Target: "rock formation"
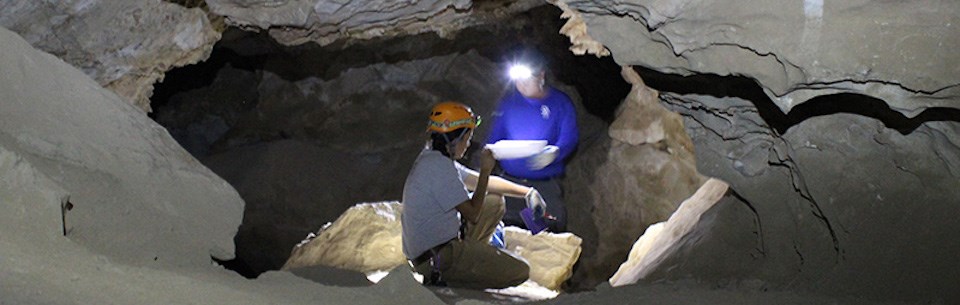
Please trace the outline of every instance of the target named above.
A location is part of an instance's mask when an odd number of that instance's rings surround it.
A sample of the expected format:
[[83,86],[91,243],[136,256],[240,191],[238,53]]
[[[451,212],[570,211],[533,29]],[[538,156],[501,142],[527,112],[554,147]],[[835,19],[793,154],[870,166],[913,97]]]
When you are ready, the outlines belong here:
[[572,1],[560,0],[582,17],[590,35],[609,49],[618,63],[648,67],[662,72],[686,75],[696,74],[739,75],[756,79],[770,98],[785,113],[814,97],[845,92],[870,95],[885,101],[891,108],[911,117],[931,107],[955,107],[960,88],[960,66],[951,63],[960,61],[959,53],[948,51],[960,48],[960,31],[956,30],[960,4],[929,0],[904,2],[862,1],[828,2],[819,0],[763,2],[689,1]]
[[576,286],[590,288],[610,277],[629,252],[630,246],[649,225],[667,220],[683,199],[689,197],[702,182],[703,178],[696,171],[690,139],[684,131],[680,116],[659,105],[658,92],[646,86],[632,69],[623,69],[623,77],[633,84],[633,88],[618,111],[618,115],[605,134],[594,140],[584,141],[577,156],[571,163],[564,184],[572,231],[583,235],[586,240],[584,256],[574,279]]
[[[39,180],[50,195],[38,202],[26,201],[22,203],[54,208],[69,201],[74,208],[62,211],[64,222],[63,235],[110,258],[140,264],[207,265],[211,256],[223,259],[233,258],[233,239],[243,211],[243,204],[235,190],[184,151],[165,130],[115,94],[102,90],[100,85],[76,69],[48,54],[36,51],[14,33],[0,28],[0,40],[5,49],[0,54],[0,65],[5,69],[0,75],[0,145],[19,163],[25,163]],[[58,221],[44,220],[48,226],[59,222],[61,215],[47,210],[44,217],[55,216]],[[47,230],[62,231],[58,224]],[[163,222],[152,221],[162,217]]]
[[[688,280],[746,291],[796,291],[910,302],[957,303],[960,295],[952,286],[960,274],[953,257],[960,249],[957,221],[960,140],[958,136],[960,76],[959,4],[947,1],[761,1],[551,0],[570,21],[561,31],[571,38],[573,52],[612,56],[636,87],[608,134],[582,147],[570,170],[571,228],[584,231],[584,259],[625,250],[648,224],[661,220],[695,187],[688,152],[695,151],[697,170],[730,183],[730,193],[710,209],[640,283]],[[399,290],[419,289],[403,278],[361,293],[318,288],[283,272],[265,272],[254,284],[201,270],[191,275],[134,266],[208,266],[210,257],[229,258],[242,204],[234,191],[175,145],[166,133],[143,116],[152,87],[169,68],[202,60],[219,36],[201,10],[154,1],[6,1],[0,4],[0,24],[25,37],[26,42],[0,29],[0,177],[0,258],[0,290],[0,303],[188,303],[213,290],[210,303],[312,303],[317,296],[352,297],[354,302],[381,303]],[[286,187],[324,184],[347,188],[358,184],[308,180],[310,170],[367,182],[334,163],[341,160],[392,173],[404,172],[415,153],[417,141],[353,131],[375,119],[365,109],[386,104],[397,112],[386,128],[420,133],[407,123],[425,105],[408,101],[488,91],[471,89],[499,81],[447,72],[458,69],[494,76],[496,67],[487,59],[459,61],[470,53],[382,55],[373,47],[365,55],[382,60],[357,66],[341,64],[314,75],[290,77],[274,67],[223,77],[224,87],[245,86],[236,93],[254,93],[259,105],[217,104],[223,112],[181,120],[184,134],[197,136],[191,151],[214,154],[206,161],[231,183],[261,187],[272,202],[322,202],[344,208],[362,199],[316,200],[329,194],[293,192]],[[210,8],[233,25],[264,32],[285,44],[353,45],[365,39],[435,32],[447,38],[468,26],[501,20],[542,1],[417,1],[411,2],[210,0]],[[254,201],[249,223],[275,227],[271,234],[238,236],[277,244],[282,256],[303,235],[283,222],[260,217],[268,209],[294,216],[297,227],[322,218],[296,209]],[[660,91],[661,103],[681,115],[691,142],[669,138],[680,129],[675,116],[656,119],[653,105],[628,102],[646,94],[631,72],[637,70],[647,85]],[[671,294],[638,285],[597,292],[614,303],[647,292]],[[82,73],[28,47],[28,43],[82,69]],[[661,197],[638,209],[630,204],[652,192]],[[277,167],[306,169],[302,175],[268,173]],[[637,181],[650,175],[690,178]],[[178,294],[156,292],[157,283],[173,288]],[[264,167],[232,167],[266,160]],[[299,64],[311,61],[287,52]],[[584,303],[579,296],[569,296],[569,303]],[[652,181],[680,181],[660,186]],[[294,155],[282,150],[304,148]],[[400,188],[386,179],[379,184]],[[388,139],[396,145],[377,146]]]
[[808,1],[773,4],[673,1],[561,1],[583,19],[590,37],[607,47],[618,63],[651,70],[643,73],[671,93],[661,93],[664,104],[681,115],[696,148],[697,169],[703,174],[729,182],[734,194],[707,212],[696,229],[681,241],[682,247],[645,281],[688,279],[750,289],[806,290],[881,299],[956,301],[960,296],[939,279],[959,277],[960,271],[946,256],[958,248],[956,224],[942,216],[957,210],[957,125],[958,64],[957,52],[950,52],[960,41],[956,27],[958,5],[932,1],[892,2],[863,1],[843,2]]
[[[960,270],[948,262],[950,253],[960,249],[960,243],[951,237],[959,226],[946,216],[956,210],[960,192],[956,187],[958,153],[957,122],[927,122],[904,134],[874,118],[855,114],[840,113],[809,118],[789,128],[785,134],[779,135],[768,126],[753,103],[737,98],[716,98],[701,96],[667,96],[665,101],[688,117],[685,121],[697,147],[698,166],[704,174],[728,181],[739,197],[731,203],[721,204],[704,218],[712,219],[688,238],[699,242],[689,242],[672,263],[670,277],[688,275],[695,266],[712,265],[712,272],[695,272],[697,276],[714,280],[727,279],[735,283],[749,279],[760,280],[764,288],[789,289],[809,289],[837,294],[869,295],[880,298],[922,299],[933,296],[950,300],[958,296],[937,278],[953,278]],[[714,253],[728,253],[721,261],[701,259]]]
[[284,272],[269,272],[252,281],[211,263],[211,256],[225,260],[232,255],[232,239],[244,208],[235,191],[184,152],[165,131],[136,109],[80,71],[53,56],[36,50],[13,32],[0,28],[0,100],[0,280],[0,304],[185,304],[201,302],[205,304],[314,304],[318,302],[378,304],[443,303],[411,278],[385,278],[380,286],[352,289],[323,286]]
[[321,265],[357,271],[369,274],[378,271],[388,271],[407,262],[403,254],[401,236],[402,230],[400,221],[402,204],[395,202],[364,203],[353,206],[341,215],[335,222],[327,224],[315,234],[311,233],[302,243],[294,247],[289,258],[281,269],[286,270],[315,265]]
[[727,193],[728,184],[716,179],[709,179],[689,198],[682,203],[667,221],[655,224],[649,227],[633,246],[627,259],[609,281],[613,287],[633,284],[645,277],[659,266],[665,258],[672,256],[679,247],[679,241],[688,235],[699,222],[705,212],[714,206]]
[[153,84],[163,79],[165,72],[172,68],[196,63],[207,58],[214,43],[220,38],[220,34],[213,28],[205,13],[198,8],[190,9],[171,3],[159,0],[139,1],[65,1],[45,2],[16,0],[0,2],[0,25],[20,34],[34,47],[55,55],[78,68],[97,81],[100,85],[113,91],[130,103],[149,113]]
[[427,32],[435,32],[442,36],[452,35],[465,27],[488,23],[494,23],[508,16],[544,4],[540,1],[531,0],[511,1],[473,1],[469,0],[443,1],[432,0],[424,1],[328,1],[312,0],[269,2],[250,0],[210,0],[209,5],[214,13],[225,16],[230,24],[243,27],[249,27],[266,30],[281,43],[295,45],[311,42],[326,45],[342,39],[366,39],[417,34]]
[[571,233],[562,233],[558,234],[546,232],[532,235],[530,231],[514,227],[505,227],[504,236],[507,243],[507,249],[526,259],[530,266],[530,280],[535,282],[544,287],[553,290],[559,290],[562,284],[572,275],[573,267],[580,257],[582,239]]
[[[369,274],[379,271],[388,271],[392,269],[409,270],[406,266],[407,262],[402,252],[401,203],[393,202],[366,203],[355,205],[349,209],[334,222],[328,224],[293,248],[290,256],[282,268],[286,270],[319,265],[357,271]],[[558,290],[563,282],[570,277],[574,265],[579,257],[581,238],[569,233],[555,234],[547,232],[532,236],[529,231],[513,227],[508,227],[504,230],[507,249],[527,260],[531,267],[530,280],[549,289]]]

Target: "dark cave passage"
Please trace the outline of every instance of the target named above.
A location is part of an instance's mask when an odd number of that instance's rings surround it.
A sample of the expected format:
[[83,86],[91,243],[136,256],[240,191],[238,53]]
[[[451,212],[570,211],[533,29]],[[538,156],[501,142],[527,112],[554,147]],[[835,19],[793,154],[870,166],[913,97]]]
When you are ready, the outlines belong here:
[[[574,88],[571,96],[580,96],[586,114],[611,122],[616,109],[631,88],[620,76],[620,68],[610,57],[576,56],[570,52],[568,38],[557,33],[563,23],[558,8],[544,6],[516,16],[511,22],[464,29],[452,39],[442,38],[433,33],[397,38],[352,42],[339,42],[322,47],[313,44],[282,46],[263,33],[252,33],[233,28],[227,29],[207,60],[198,64],[175,69],[167,73],[163,82],[156,85],[151,105],[154,111],[150,116],[169,130],[177,141],[203,163],[234,186],[247,203],[243,223],[236,238],[236,259],[218,263],[249,278],[281,267],[294,245],[308,233],[315,231],[354,204],[374,200],[400,199],[403,176],[415,146],[402,131],[420,127],[417,109],[407,109],[411,103],[428,103],[431,95],[470,100],[478,98],[450,86],[450,82],[425,81],[412,88],[401,88],[353,94],[320,102],[313,100],[316,96],[328,96],[311,85],[333,83],[344,77],[353,77],[360,71],[385,71],[384,65],[400,65],[475,52],[498,67],[493,70],[479,70],[492,75],[465,75],[464,79],[505,79],[505,67],[513,52],[521,47],[535,47],[548,58],[548,83]],[[483,97],[498,97],[505,88],[499,83],[469,84],[486,88]],[[357,132],[352,129],[388,120],[393,127],[378,131]],[[363,78],[345,85],[365,88],[376,85]],[[391,109],[381,117],[368,115],[379,105]],[[400,173],[389,179],[372,177],[379,171]],[[334,177],[346,172],[357,173],[358,179]],[[377,145],[400,149],[392,152],[382,151]],[[325,88],[339,92],[352,88]],[[490,104],[495,100],[479,100],[479,104]]]

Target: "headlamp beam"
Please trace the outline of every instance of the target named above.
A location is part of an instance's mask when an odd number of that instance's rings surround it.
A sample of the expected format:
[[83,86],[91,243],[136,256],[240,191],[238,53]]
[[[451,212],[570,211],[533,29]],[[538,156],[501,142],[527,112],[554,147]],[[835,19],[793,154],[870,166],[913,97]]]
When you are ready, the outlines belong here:
[[513,64],[510,68],[508,73],[511,80],[523,80],[531,78],[533,76],[533,72],[531,68],[526,65],[522,64]]

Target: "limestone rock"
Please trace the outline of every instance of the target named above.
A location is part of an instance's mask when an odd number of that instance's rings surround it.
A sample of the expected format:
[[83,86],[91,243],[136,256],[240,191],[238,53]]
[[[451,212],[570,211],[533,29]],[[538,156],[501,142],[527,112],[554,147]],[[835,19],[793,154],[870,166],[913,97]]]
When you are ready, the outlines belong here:
[[4,69],[0,76],[0,146],[18,155],[61,188],[75,207],[65,215],[69,238],[110,258],[140,264],[156,263],[190,266],[209,265],[211,256],[229,260],[233,255],[233,238],[242,215],[243,203],[234,189],[199,163],[182,149],[164,129],[145,116],[142,112],[73,67],[50,55],[36,50],[13,32],[0,28],[0,64]]
[[577,11],[570,8],[565,2],[552,0],[546,1],[557,6],[563,11],[561,18],[569,20],[561,28],[560,33],[569,37],[572,46],[569,48],[573,53],[578,55],[593,54],[598,57],[609,56],[610,52],[599,42],[593,39],[587,32],[587,26],[581,14]]
[[[51,243],[61,236],[65,223],[61,217],[62,208],[69,200],[68,192],[25,159],[17,153],[6,148],[6,142],[0,146],[0,212],[0,234],[5,242],[16,243],[21,243],[38,247]],[[68,225],[73,226],[72,217]]]
[[432,0],[424,1],[393,1],[305,0],[268,2],[256,0],[209,0],[209,4],[213,12],[227,17],[227,21],[234,25],[269,30],[271,35],[283,44],[296,45],[312,41],[324,46],[340,39],[366,39],[434,32],[444,36],[472,25],[495,22],[514,13],[524,11],[544,3],[533,0],[511,1],[475,1],[467,0],[445,1]]
[[960,32],[956,28],[960,21],[960,3],[931,0],[899,2],[862,0],[835,2],[812,0],[743,1],[733,4],[727,1],[669,1],[647,0],[615,1],[583,1],[559,0],[557,5],[575,10],[582,16],[591,37],[608,48],[619,64],[645,66],[662,72],[687,75],[694,74],[740,75],[756,79],[779,108],[786,112],[814,97],[844,92],[865,94],[882,99],[895,110],[912,117],[929,107],[960,107],[960,64],[960,53],[951,51],[960,48]]
[[677,141],[679,146],[688,151],[692,150],[692,144],[688,137],[683,136],[684,132],[683,126],[680,116],[671,112],[659,104],[659,95],[657,91],[646,86],[638,74],[630,67],[623,67],[621,74],[633,87],[618,111],[621,115],[609,127],[609,136],[614,139],[631,145],[650,144],[656,144],[662,141]]
[[375,271],[389,270],[406,263],[402,250],[400,217],[402,206],[399,202],[389,202],[369,203],[359,204],[349,209],[332,224],[321,229],[314,237],[310,238],[294,248],[283,269],[291,269],[319,263],[323,265],[368,273]]
[[[913,130],[898,130],[885,125],[891,122],[853,113],[836,113],[805,118],[788,127],[782,135],[771,128],[753,102],[740,99],[692,95],[664,95],[666,104],[684,115],[687,128],[697,147],[698,168],[705,174],[727,181],[738,196],[705,213],[700,224],[682,243],[682,247],[649,276],[651,281],[683,278],[768,289],[810,290],[833,295],[856,295],[870,298],[918,301],[935,299],[950,303],[960,300],[960,294],[942,279],[957,279],[960,271],[951,258],[960,250],[960,225],[952,218],[960,211],[958,182],[958,123],[954,121],[933,121],[918,123]],[[783,121],[774,114],[769,119]],[[857,103],[855,99],[841,102]]]
[[[334,222],[325,226],[295,247],[282,269],[291,269],[319,265],[334,267],[368,273],[393,269],[399,266],[403,270],[407,263],[402,251],[400,215],[402,206],[399,202],[365,203],[355,205]],[[541,286],[551,289],[557,289],[571,274],[572,267],[576,262],[580,253],[580,238],[570,233],[556,234],[545,232],[532,237],[528,231],[509,226],[505,231],[508,249],[527,260],[531,266],[531,279]]]
[[414,278],[413,274],[406,268],[401,267],[393,270],[370,290],[373,293],[395,301],[399,304],[436,304],[441,305],[446,304],[436,295]]
[[657,103],[657,92],[645,86],[630,67],[623,69],[622,75],[634,86],[618,112],[618,116],[608,130],[608,135],[593,142],[582,145],[577,157],[569,164],[564,186],[571,231],[583,236],[586,241],[582,261],[573,280],[579,287],[590,288],[611,276],[627,254],[631,245],[649,225],[666,220],[682,201],[691,195],[702,182],[704,178],[697,173],[690,140],[683,128],[680,117]]
[[646,276],[675,251],[679,248],[678,244],[686,235],[690,233],[697,224],[704,213],[715,205],[726,193],[728,185],[720,180],[711,178],[700,187],[691,197],[684,201],[667,221],[650,226],[646,232],[637,241],[631,250],[627,260],[609,280],[610,284],[614,287],[632,284]]
[[578,261],[581,251],[581,239],[572,233],[562,233],[558,234],[548,233],[532,235],[530,231],[514,227],[505,227],[504,236],[507,243],[507,249],[526,259],[530,266],[530,279],[544,287],[553,290],[559,290],[561,285],[572,275],[573,265]]
[[139,1],[45,1],[15,0],[0,2],[0,25],[18,33],[35,47],[55,55],[78,68],[97,81],[100,85],[113,91],[130,103],[148,112],[154,83],[163,79],[164,73],[172,68],[195,63],[206,58],[215,42],[220,38],[201,9],[189,9],[161,0]]

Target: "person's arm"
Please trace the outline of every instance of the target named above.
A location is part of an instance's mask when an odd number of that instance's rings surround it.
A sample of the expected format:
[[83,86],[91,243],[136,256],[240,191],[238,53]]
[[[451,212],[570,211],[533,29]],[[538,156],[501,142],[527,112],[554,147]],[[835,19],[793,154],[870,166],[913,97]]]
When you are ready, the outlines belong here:
[[558,139],[555,145],[558,147],[558,152],[557,157],[554,162],[565,160],[569,155],[573,153],[579,140],[579,132],[577,124],[576,111],[571,101],[565,95],[564,97],[566,101],[560,125]]
[[472,198],[461,203],[456,207],[463,217],[472,223],[476,223],[479,219],[480,212],[486,196],[488,184],[491,172],[496,163],[490,150],[484,149],[481,153],[481,169],[475,181],[469,182],[467,180],[473,180],[473,175],[469,175],[467,179],[464,182],[468,187],[473,186],[473,193]]
[[[530,191],[530,187],[527,187],[520,184],[514,183],[508,180],[498,176],[490,176],[488,182],[487,191],[488,193],[499,194],[504,196],[522,198]],[[468,176],[465,177],[464,182],[467,186],[467,188],[473,190],[478,181],[479,173],[468,169]]]
[[494,112],[492,112],[490,119],[491,123],[491,127],[486,139],[485,143],[492,144],[498,141],[506,138],[506,132],[503,126],[503,121],[502,117],[505,110],[504,108],[507,97],[503,97],[499,102]]

